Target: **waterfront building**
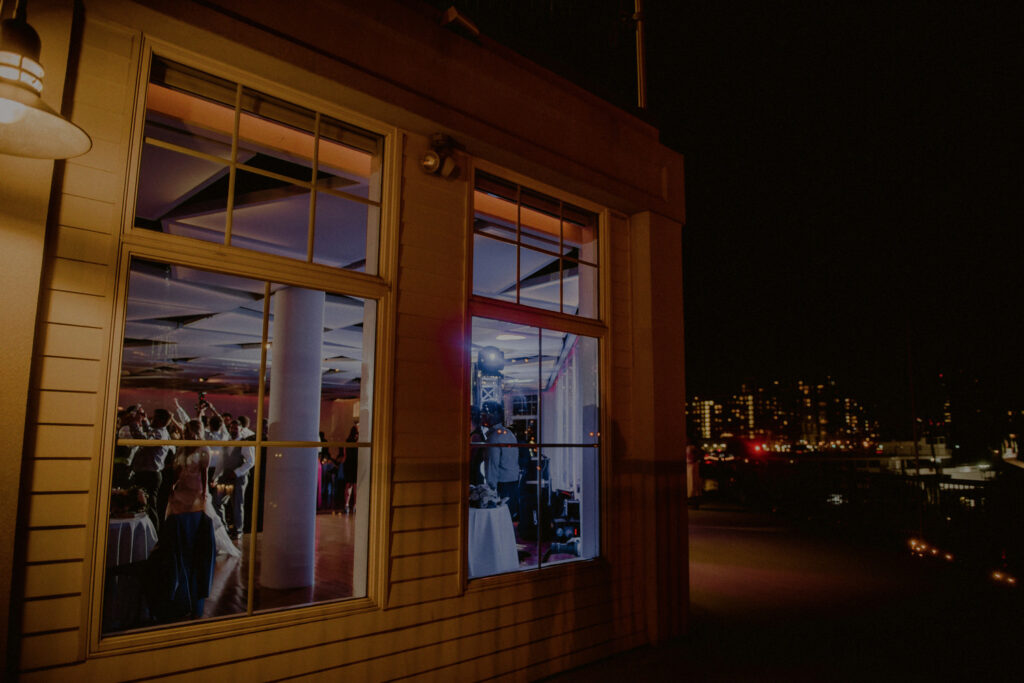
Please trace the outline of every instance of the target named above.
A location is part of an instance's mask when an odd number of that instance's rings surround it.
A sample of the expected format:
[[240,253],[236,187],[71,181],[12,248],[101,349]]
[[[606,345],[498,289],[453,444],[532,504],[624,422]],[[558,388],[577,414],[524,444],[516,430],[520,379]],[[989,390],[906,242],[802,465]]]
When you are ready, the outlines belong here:
[[623,650],[679,636],[688,618],[685,467],[678,425],[683,409],[682,249],[683,159],[660,145],[656,128],[486,39],[464,18],[405,1],[298,3],[228,0],[34,0],[27,17],[42,38],[43,98],[89,134],[92,150],[65,163],[0,155],[0,227],[4,312],[0,612],[12,614],[6,672],[24,681],[205,679],[440,680],[534,680]]

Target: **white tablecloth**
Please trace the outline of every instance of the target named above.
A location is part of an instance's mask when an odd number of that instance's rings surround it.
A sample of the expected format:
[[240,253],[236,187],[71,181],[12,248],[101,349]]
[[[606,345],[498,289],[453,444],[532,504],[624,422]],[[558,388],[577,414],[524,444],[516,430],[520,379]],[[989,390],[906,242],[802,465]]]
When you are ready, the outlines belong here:
[[152,522],[145,513],[138,513],[132,518],[111,518],[109,523],[107,565],[109,567],[146,560],[157,542],[157,534]]
[[469,549],[468,547],[469,577],[477,577],[518,570],[519,566],[517,547],[514,527],[507,504],[494,508],[485,509],[469,507]]

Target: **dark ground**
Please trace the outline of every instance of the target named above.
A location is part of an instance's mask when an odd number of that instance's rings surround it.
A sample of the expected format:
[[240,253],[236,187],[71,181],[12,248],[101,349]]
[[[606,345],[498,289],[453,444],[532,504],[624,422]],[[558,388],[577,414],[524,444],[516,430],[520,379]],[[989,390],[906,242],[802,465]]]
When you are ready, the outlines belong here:
[[662,645],[635,650],[546,680],[558,683],[569,681],[879,681],[1024,681],[1024,610],[1020,587],[998,584],[976,567],[967,570],[956,561],[912,557],[905,539],[877,539],[872,544],[843,538],[822,529],[796,529],[765,516],[724,505],[690,511],[691,614],[689,634]]

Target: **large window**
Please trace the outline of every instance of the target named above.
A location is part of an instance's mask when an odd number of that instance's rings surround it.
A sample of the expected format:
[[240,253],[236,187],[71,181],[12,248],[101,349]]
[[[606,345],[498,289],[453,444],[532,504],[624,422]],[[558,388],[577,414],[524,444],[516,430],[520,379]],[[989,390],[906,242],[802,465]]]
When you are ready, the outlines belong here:
[[474,297],[469,366],[471,370],[471,410],[468,566],[471,578],[597,557],[599,551],[600,393],[600,341],[604,328],[589,319],[575,326],[564,318],[537,311],[524,316],[488,303],[489,298],[590,319],[597,316],[597,214],[481,172],[476,179],[473,280]]
[[[386,289],[350,272],[377,273],[382,137],[264,94],[154,57],[146,102],[146,119],[127,277],[106,554],[102,624],[103,634],[365,596],[377,299]],[[237,247],[223,255],[225,272],[189,263],[201,249],[195,239]],[[307,268],[297,276],[289,259],[336,269]],[[284,258],[251,264],[252,251]],[[150,236],[153,230],[182,239],[176,243]]]
[[154,58],[147,90],[144,137],[134,226],[316,263],[376,274],[380,211],[380,137],[314,111],[159,58]]
[[477,172],[474,202],[473,294],[537,308],[590,318],[597,318],[598,266],[597,214],[571,204],[485,173]]

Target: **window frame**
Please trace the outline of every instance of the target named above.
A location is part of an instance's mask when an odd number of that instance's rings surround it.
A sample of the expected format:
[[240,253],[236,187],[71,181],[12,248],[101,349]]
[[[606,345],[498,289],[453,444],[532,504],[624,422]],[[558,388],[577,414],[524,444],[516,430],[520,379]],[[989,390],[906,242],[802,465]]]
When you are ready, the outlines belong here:
[[[479,158],[470,158],[467,163],[464,292],[466,303],[463,330],[464,344],[462,382],[462,405],[468,408],[472,403],[472,389],[470,381],[472,322],[476,317],[533,326],[547,330],[594,338],[598,345],[600,438],[598,442],[598,517],[600,525],[597,556],[589,558],[479,577],[470,578],[468,565],[469,547],[469,494],[471,449],[469,411],[463,410],[462,423],[461,497],[460,574],[463,592],[483,591],[496,586],[517,585],[557,576],[570,575],[608,568],[609,517],[604,501],[608,500],[611,456],[610,422],[611,388],[611,332],[608,324],[611,298],[610,249],[609,230],[611,222],[611,209],[579,196]],[[594,317],[584,317],[491,298],[474,293],[473,278],[474,269],[475,207],[474,198],[477,171],[572,204],[597,215],[597,298]]]
[[[250,66],[251,71],[192,52],[175,44],[144,36],[138,51],[131,134],[119,224],[116,275],[112,308],[104,396],[99,403],[99,464],[95,484],[95,525],[90,543],[92,572],[88,648],[90,654],[147,650],[155,646],[193,642],[215,636],[235,635],[377,609],[386,603],[387,544],[390,501],[391,416],[396,303],[393,284],[398,268],[398,213],[401,172],[400,130],[337,103],[256,75],[257,69],[296,82],[319,79],[296,67],[264,54]],[[366,594],[361,597],[158,626],[150,629],[103,635],[102,622],[107,537],[117,409],[131,259],[143,259],[363,298],[376,302],[372,412],[373,418],[368,441],[371,449],[366,564]],[[133,227],[139,180],[150,64],[155,55],[307,108],[381,136],[380,211],[376,275]]]

